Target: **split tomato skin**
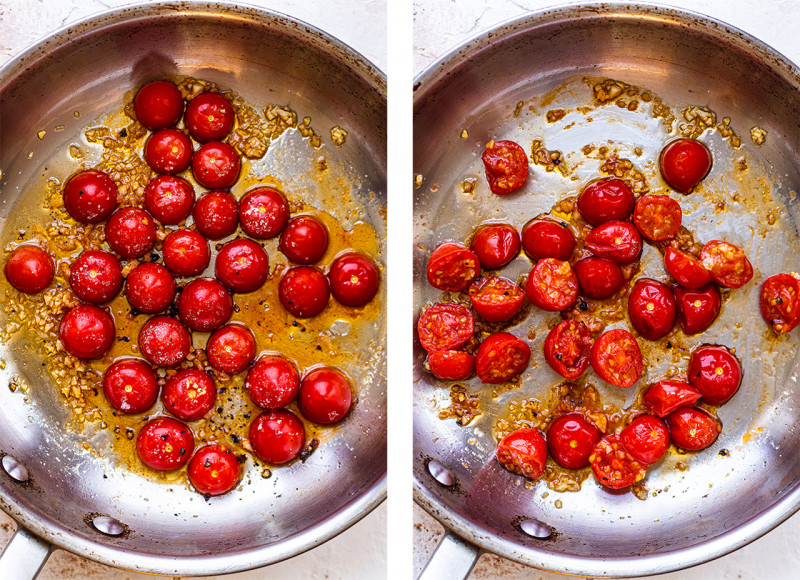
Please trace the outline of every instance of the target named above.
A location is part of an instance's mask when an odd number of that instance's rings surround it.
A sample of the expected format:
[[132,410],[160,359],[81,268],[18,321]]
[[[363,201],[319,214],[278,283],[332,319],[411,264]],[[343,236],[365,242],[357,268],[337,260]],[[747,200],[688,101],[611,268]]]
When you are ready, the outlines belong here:
[[491,335],[482,342],[478,349],[476,359],[476,371],[479,378],[483,383],[496,384],[506,382],[520,375],[526,368],[530,359],[531,353],[530,347],[523,341],[510,333],[500,332]]
[[791,332],[800,322],[800,275],[793,273],[780,273],[767,278],[762,285],[760,295],[760,307],[763,318],[772,328],[776,332],[780,334]]
[[507,279],[499,277],[490,276],[478,278],[469,288],[470,301],[474,310],[485,320],[492,322],[500,322],[510,320],[521,310],[524,302],[525,294],[519,286]]
[[585,187],[578,196],[577,205],[578,210],[584,220],[594,226],[610,221],[626,221],[633,213],[635,202],[633,191],[621,180],[614,177],[607,177],[592,182]]
[[702,263],[693,256],[676,249],[670,246],[667,246],[664,257],[664,266],[667,271],[676,281],[680,286],[690,289],[699,289],[711,283],[713,279]]
[[470,241],[470,250],[478,257],[481,267],[485,269],[495,269],[500,268],[508,263],[519,253],[521,245],[520,235],[514,227],[509,224],[485,224],[476,229]]
[[568,227],[549,219],[536,218],[530,221],[523,227],[521,240],[524,251],[532,260],[540,260],[546,258],[552,258],[563,261],[569,260],[576,245],[575,237]]
[[687,406],[679,408],[667,416],[667,423],[672,441],[678,448],[688,451],[696,451],[707,448],[715,441],[721,430],[721,422],[706,411],[700,408]]
[[498,446],[496,452],[496,457],[501,466],[513,473],[535,480],[542,476],[547,458],[547,445],[539,430],[530,428],[522,428],[514,431],[505,436]]
[[475,373],[476,357],[464,351],[450,350],[445,351],[433,351],[428,354],[428,365],[431,373],[439,379],[455,381],[468,379]]
[[190,482],[196,491],[206,496],[217,496],[227,493],[236,487],[241,479],[241,468],[238,460],[234,452],[226,446],[218,443],[211,443],[198,449],[191,458],[188,465],[187,474]]
[[739,389],[742,379],[742,368],[738,359],[727,347],[714,345],[704,345],[692,351],[687,371],[689,383],[701,393],[702,400],[709,405],[720,405],[726,403]]
[[625,280],[619,265],[611,260],[594,256],[591,256],[580,260],[574,264],[573,269],[578,280],[579,285],[585,296],[594,299],[603,299],[611,297],[623,287]]
[[626,488],[643,479],[646,473],[646,465],[633,458],[625,449],[618,435],[609,435],[600,440],[593,449],[589,457],[589,461],[596,479],[605,487],[616,490]]
[[5,275],[9,282],[16,290],[28,294],[37,294],[49,286],[55,276],[55,267],[53,259],[48,252],[38,246],[27,244],[16,247],[10,254],[4,268]]
[[525,293],[533,305],[545,311],[560,311],[566,309],[576,300],[578,293],[578,278],[568,262],[550,258],[541,259],[532,269],[525,284]]
[[593,449],[602,437],[600,430],[579,413],[570,413],[556,418],[550,425],[547,432],[547,444],[550,454],[554,461],[563,467],[570,469],[580,469],[589,465],[589,457]]
[[628,299],[628,311],[632,325],[641,336],[648,340],[656,340],[664,336],[671,331],[675,323],[677,315],[677,309],[673,292],[669,287],[659,281],[650,279],[640,279],[635,282]]
[[550,330],[544,342],[544,354],[546,362],[558,374],[569,380],[574,380],[580,377],[590,365],[590,358],[593,339],[590,332],[584,322],[568,319],[561,322]]
[[417,325],[418,336],[422,347],[429,352],[444,350],[454,350],[465,344],[472,337],[474,330],[474,319],[469,309],[462,305],[450,303],[436,303],[429,307],[420,315]]
[[676,301],[677,319],[684,333],[688,335],[696,334],[708,328],[718,316],[721,308],[721,295],[719,290],[713,283],[695,290],[677,286],[673,288]]
[[637,260],[641,254],[642,248],[642,238],[636,227],[629,222],[615,220],[601,224],[591,230],[585,239],[585,245],[592,253],[601,258],[609,259],[618,264],[626,264]]
[[664,421],[650,414],[644,414],[637,417],[620,432],[620,440],[625,450],[635,459],[645,465],[650,465],[659,461],[664,455],[669,447],[670,442],[669,431]]
[[488,143],[482,155],[482,160],[485,166],[486,176],[491,192],[497,195],[505,195],[518,190],[523,186],[528,176],[529,164],[527,155],[522,147],[514,141],[502,140]]
[[634,336],[629,332],[623,329],[614,329],[604,333],[594,343],[591,350],[591,363],[594,370],[601,379],[617,387],[628,388],[637,382],[641,376],[643,369],[643,361],[640,349]]
[[440,290],[452,292],[460,292],[466,290],[474,280],[480,276],[480,262],[478,256],[460,243],[448,242],[440,245],[434,250],[428,260],[426,267],[427,280],[431,286]]
[[663,178],[672,188],[682,193],[689,193],[706,177],[712,166],[712,155],[706,146],[698,141],[687,139],[679,139],[670,143],[662,150],[659,161],[660,170]]
[[686,382],[674,380],[663,380],[657,382],[647,390],[642,399],[644,406],[655,415],[662,418],[681,407],[694,405],[701,397],[701,393],[693,386]]
[[189,427],[180,421],[167,417],[160,417],[150,421],[139,431],[136,441],[136,446],[138,454],[143,463],[153,469],[161,471],[171,471],[184,466],[191,458],[195,445],[193,433]]

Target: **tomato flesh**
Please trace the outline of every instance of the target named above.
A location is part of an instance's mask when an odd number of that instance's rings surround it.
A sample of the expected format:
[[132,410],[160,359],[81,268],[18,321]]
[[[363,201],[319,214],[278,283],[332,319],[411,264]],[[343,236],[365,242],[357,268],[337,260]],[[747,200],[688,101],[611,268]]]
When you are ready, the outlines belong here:
[[647,390],[642,399],[644,406],[658,417],[665,417],[680,407],[691,406],[700,399],[701,394],[697,389],[688,383],[682,381],[670,380],[663,380],[656,383]]
[[476,360],[476,371],[479,378],[483,383],[494,384],[506,382],[522,373],[527,366],[531,355],[530,347],[523,341],[510,333],[500,332],[491,335],[482,342],[478,348]]
[[546,362],[558,374],[569,380],[574,380],[580,377],[590,365],[590,356],[593,339],[588,329],[584,323],[576,320],[569,319],[561,322],[550,330],[544,342],[544,354]]
[[535,306],[546,311],[558,311],[566,309],[576,300],[578,292],[578,278],[568,262],[550,258],[546,258],[539,261],[530,272],[525,285],[525,291],[528,298]]
[[532,479],[540,478],[544,470],[547,457],[547,444],[538,429],[524,428],[513,431],[505,436],[498,446],[496,452],[497,461],[508,471]]
[[595,446],[590,454],[589,459],[594,475],[601,484],[611,489],[623,489],[643,479],[646,473],[646,465],[638,461],[627,452],[622,444],[619,435],[609,435],[600,440]]
[[467,379],[475,372],[476,358],[474,355],[462,351],[452,350],[445,351],[433,351],[428,354],[428,365],[430,370],[433,375],[440,379],[457,381]]
[[615,329],[604,333],[596,340],[591,350],[591,365],[601,379],[615,386],[625,388],[630,387],[638,381],[643,371],[643,361],[640,349],[634,336],[628,331],[621,329]]
[[762,285],[760,297],[760,306],[763,319],[778,333],[788,333],[800,323],[800,276],[795,273],[788,274],[781,273],[768,277]]
[[480,262],[478,256],[461,244],[449,242],[439,245],[429,257],[426,268],[427,279],[431,286],[440,290],[452,292],[459,292],[467,289],[472,282],[480,275]]
[[469,287],[469,295],[472,306],[483,319],[493,322],[508,321],[519,312],[523,306],[525,295],[522,289],[517,285],[505,278],[491,276],[479,278]]
[[633,217],[634,224],[645,238],[655,241],[664,241],[675,237],[679,231],[682,223],[682,212],[679,202],[665,195],[652,194],[641,197],[635,207]]
[[732,244],[719,240],[713,240],[704,245],[700,253],[699,257],[704,267],[708,270],[715,282],[722,286],[735,289],[745,285],[753,276],[753,268],[743,250]]
[[482,156],[490,189],[494,194],[503,195],[511,193],[521,188],[527,179],[529,169],[528,158],[523,148],[515,142],[507,140],[489,142]]
[[419,339],[423,348],[430,352],[441,350],[454,350],[466,343],[472,336],[474,329],[474,320],[469,309],[464,306],[450,303],[437,303],[425,310],[421,315],[418,321],[417,327]]

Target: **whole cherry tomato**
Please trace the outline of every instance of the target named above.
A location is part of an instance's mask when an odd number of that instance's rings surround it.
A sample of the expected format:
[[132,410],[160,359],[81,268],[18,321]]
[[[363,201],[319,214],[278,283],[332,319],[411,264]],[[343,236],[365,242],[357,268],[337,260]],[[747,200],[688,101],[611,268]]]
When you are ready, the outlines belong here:
[[149,409],[156,401],[159,389],[157,376],[150,365],[143,360],[130,358],[117,361],[106,370],[103,382],[103,390],[106,398],[110,405],[119,411],[126,414],[134,414],[141,413]]
[[530,347],[523,341],[510,333],[500,332],[491,335],[482,342],[478,348],[476,360],[476,369],[478,377],[483,383],[494,384],[506,382],[521,374],[527,366],[531,355]]
[[259,458],[268,463],[278,465],[288,463],[299,455],[305,444],[305,430],[302,422],[292,411],[284,410],[267,411],[258,416],[251,425],[249,432],[249,438],[254,451]]
[[370,258],[358,253],[349,252],[337,257],[332,264],[328,276],[332,294],[338,302],[347,306],[356,307],[362,306],[369,302],[377,293],[379,282],[379,275],[376,265]]
[[634,261],[639,258],[642,250],[642,239],[636,227],[629,222],[613,220],[603,223],[593,228],[585,238],[585,246],[598,257],[608,259],[618,264],[626,264]]
[[193,152],[192,140],[184,133],[176,129],[163,129],[150,136],[144,147],[144,158],[152,170],[160,174],[173,174],[184,170],[190,165]]
[[280,236],[280,250],[293,262],[304,265],[314,264],[322,258],[328,245],[328,232],[322,222],[310,215],[301,215],[291,218]]
[[526,223],[522,230],[521,243],[526,254],[534,260],[540,260],[546,258],[552,258],[563,261],[568,260],[574,250],[576,242],[574,235],[566,225],[549,219],[536,218]]
[[592,182],[585,187],[578,196],[577,207],[584,220],[595,226],[608,221],[617,220],[626,221],[632,214],[635,202],[633,193],[626,183],[621,180],[613,177],[607,177]]
[[640,278],[635,283],[629,297],[628,304],[628,311],[632,325],[641,336],[649,340],[656,340],[666,335],[674,326],[677,314],[675,298],[672,290],[664,284],[656,280]]
[[643,361],[640,349],[634,336],[628,331],[621,329],[615,329],[604,333],[595,341],[591,351],[591,365],[601,379],[613,385],[624,388],[630,387],[638,381],[642,373],[643,367]]
[[474,319],[469,309],[461,305],[449,303],[436,303],[422,312],[417,323],[418,336],[422,347],[429,352],[444,350],[455,350],[464,344],[472,337],[474,330]]
[[98,304],[107,302],[113,298],[121,288],[123,280],[121,267],[117,258],[112,254],[99,250],[89,250],[81,253],[70,267],[70,286],[78,298],[86,302]]
[[165,411],[184,421],[188,422],[197,420],[205,416],[214,406],[217,396],[216,384],[208,374],[200,369],[191,368],[179,370],[176,374],[167,377],[161,393],[161,398]]
[[587,297],[595,299],[602,299],[610,297],[621,289],[625,282],[621,269],[616,263],[610,260],[594,256],[590,256],[575,263],[573,268],[581,289]]
[[214,278],[200,278],[188,283],[179,296],[177,305],[181,322],[193,330],[203,332],[212,331],[222,326],[231,317],[233,310],[233,300],[224,286]]
[[199,274],[208,267],[210,260],[210,250],[208,242],[202,235],[192,230],[177,230],[170,233],[163,242],[162,249],[164,263],[171,272],[178,276],[193,276]]
[[73,175],[64,186],[63,197],[65,208],[72,218],[79,222],[92,224],[104,221],[114,210],[116,206],[118,193],[117,187],[113,180],[104,172],[96,170],[86,170]]
[[721,425],[718,419],[714,417],[704,410],[696,407],[681,407],[668,415],[667,420],[671,440],[678,448],[689,451],[695,451],[707,448],[715,441],[721,429]]
[[284,308],[295,317],[302,318],[309,318],[322,312],[329,300],[330,294],[328,280],[317,268],[309,266],[299,266],[287,270],[279,282],[279,298]]
[[165,267],[154,263],[146,262],[135,267],[127,277],[125,294],[131,306],[144,313],[151,314],[162,312],[172,303],[176,290],[176,285],[173,277]]
[[332,424],[340,421],[349,413],[352,403],[352,389],[346,376],[341,372],[333,368],[323,367],[313,370],[304,376],[300,383],[298,394],[298,407],[303,416],[310,421],[320,424]]
[[216,257],[215,270],[216,277],[227,287],[232,291],[238,293],[249,293],[261,288],[269,274],[269,260],[266,251],[258,244],[248,239],[237,239],[225,243]]
[[191,185],[185,180],[179,177],[170,175],[160,175],[151,181],[145,189],[144,198],[144,208],[156,219],[165,225],[174,225],[183,221],[191,214],[195,199],[194,191]]
[[646,465],[650,465],[660,460],[666,452],[670,443],[669,432],[664,421],[650,414],[644,414],[637,417],[620,432],[620,441],[624,449],[636,460]]
[[29,294],[35,294],[47,288],[53,280],[55,269],[53,259],[47,251],[35,245],[26,244],[19,246],[12,251],[5,265],[5,275],[11,285],[18,291]]
[[470,241],[470,249],[477,255],[482,267],[486,269],[496,269],[505,265],[513,259],[519,252],[521,245],[520,236],[515,227],[505,223],[486,224],[477,228]]
[[486,172],[486,176],[491,190],[494,194],[503,195],[514,192],[523,186],[528,176],[528,158],[523,148],[515,142],[507,140],[490,141],[487,145],[482,157]]
[[232,186],[238,179],[241,167],[241,161],[235,149],[226,143],[220,142],[210,142],[200,147],[195,153],[192,159],[192,171],[195,178],[201,185],[209,189],[226,189]]
[[206,496],[217,496],[227,493],[237,486],[241,478],[241,468],[236,456],[230,448],[218,443],[212,443],[199,448],[188,463],[187,475],[192,486],[200,493]]
[[228,236],[236,230],[238,223],[238,205],[235,199],[229,192],[219,190],[209,192],[199,199],[193,208],[193,217],[198,232],[211,239],[217,240]]
[[427,280],[434,288],[451,292],[460,292],[466,290],[470,285],[480,274],[480,262],[478,256],[461,244],[450,242],[439,245],[432,253],[428,260],[426,268]]
[[800,323],[800,276],[795,273],[788,274],[782,273],[768,277],[762,284],[760,298],[760,306],[762,315],[765,321],[778,333],[788,333]]
[[701,393],[702,400],[709,405],[720,405],[725,403],[734,395],[741,385],[742,377],[742,369],[739,360],[729,349],[723,346],[709,345],[704,345],[692,351],[687,371],[689,383]]
[[550,258],[543,258],[532,268],[525,285],[525,292],[532,304],[545,311],[558,311],[566,309],[576,300],[578,292],[578,279],[568,262]]
[[561,322],[550,330],[544,342],[544,354],[546,362],[558,374],[569,380],[574,380],[580,377],[590,365],[590,356],[593,339],[585,323],[570,319]]
[[662,380],[651,386],[643,396],[642,401],[645,407],[659,417],[664,417],[679,408],[685,406],[691,406],[700,399],[701,394],[696,388],[686,382],[673,380]]
[[665,181],[673,188],[682,193],[688,193],[707,176],[712,166],[712,158],[709,150],[705,145],[697,141],[689,139],[679,139],[670,143],[662,150],[659,161],[660,170]]
[[249,371],[245,381],[245,388],[252,401],[261,408],[270,409],[278,409],[286,406],[295,399],[300,385],[300,377],[294,364],[279,356],[262,356],[255,363]]
[[628,487],[644,478],[646,473],[646,466],[634,458],[625,450],[618,435],[609,435],[600,440],[592,450],[589,459],[594,475],[601,484],[610,489],[622,489]]
[[162,471],[168,471],[180,468],[187,463],[192,455],[195,446],[193,433],[189,427],[178,420],[167,417],[160,417],[150,421],[142,428],[137,436],[136,443],[137,452],[142,462],[150,468]]
[[138,341],[141,352],[146,359],[155,366],[170,367],[177,365],[183,361],[191,350],[191,336],[185,327],[177,321],[164,315],[158,315],[147,321],[140,331]]
[[701,332],[707,328],[713,323],[720,311],[721,305],[721,296],[717,286],[710,284],[704,287],[694,290],[677,286],[673,288],[676,301],[677,319],[684,333],[690,335]]
[[710,273],[715,282],[722,286],[735,289],[745,285],[753,276],[753,267],[741,249],[734,245],[724,241],[714,240],[705,244],[701,250],[699,258],[703,265]]
[[452,350],[447,350],[443,351],[434,351],[428,353],[428,366],[432,374],[440,379],[457,381],[469,378],[475,371],[475,356],[462,351]]
[[163,80],[158,80],[147,83],[137,93],[134,99],[134,110],[138,121],[146,128],[154,131],[172,126],[179,121],[183,113],[183,98],[175,83]]
[[235,119],[235,112],[230,102],[224,97],[217,93],[204,92],[194,97],[187,105],[185,115],[185,122],[190,134],[198,141],[202,143],[212,141],[218,141],[227,136],[233,126]]
[[537,479],[542,476],[547,458],[547,445],[539,430],[530,428],[522,428],[514,431],[505,436],[498,446],[496,452],[497,459],[501,466],[513,473],[532,479]]
[[256,352],[256,345],[255,338],[252,332],[242,324],[227,324],[214,332],[207,341],[206,353],[210,366],[214,369],[232,375],[242,372],[254,359]]
[[652,194],[641,197],[635,207],[633,217],[634,224],[645,238],[655,241],[664,241],[675,237],[679,231],[682,223],[682,212],[679,202],[665,195]]
[[111,347],[115,338],[115,326],[112,317],[104,310],[92,305],[84,304],[79,304],[68,311],[62,319],[59,328],[59,339],[68,353],[81,359],[93,359],[102,357]]
[[277,190],[271,187],[262,186],[248,192],[239,200],[239,219],[242,228],[247,235],[256,239],[267,239],[276,236],[282,232],[288,223],[290,213],[289,206],[284,196]]
[[593,449],[600,440],[602,436],[598,428],[579,413],[570,413],[556,418],[550,425],[547,432],[547,444],[550,454],[554,461],[563,467],[570,469],[580,469],[589,465],[589,457]]
[[507,321],[517,314],[523,306],[525,295],[521,288],[516,284],[504,278],[491,276],[486,276],[478,279],[469,287],[469,295],[472,306],[483,319],[493,322]]
[[665,250],[664,261],[665,268],[681,287],[692,289],[698,289],[712,282],[711,274],[706,269],[701,262],[691,255],[676,249],[669,246]]
[[144,210],[137,207],[124,207],[113,213],[106,224],[105,233],[107,241],[113,250],[124,258],[133,259],[142,257],[152,249],[156,240],[156,228],[153,218]]

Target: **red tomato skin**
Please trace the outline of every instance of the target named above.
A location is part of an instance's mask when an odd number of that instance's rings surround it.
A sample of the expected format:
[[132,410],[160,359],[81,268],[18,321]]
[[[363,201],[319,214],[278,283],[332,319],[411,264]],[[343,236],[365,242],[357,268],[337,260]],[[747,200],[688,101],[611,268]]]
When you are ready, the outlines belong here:
[[546,258],[552,258],[563,261],[569,260],[576,245],[575,237],[568,227],[549,219],[541,219],[537,218],[530,221],[523,226],[521,241],[525,253],[533,260],[540,260]]
[[70,286],[77,297],[83,301],[98,304],[109,302],[119,291],[123,283],[122,272],[118,259],[112,254],[99,250],[89,250],[81,253],[70,268]]
[[280,356],[261,356],[249,371],[245,381],[245,388],[252,401],[258,406],[265,409],[278,409],[286,406],[295,399],[300,385],[300,377],[295,365]]
[[305,444],[305,430],[302,422],[295,414],[288,410],[266,411],[257,417],[251,425],[249,432],[249,438],[254,451],[259,458],[268,463],[278,465],[290,462],[299,455]]
[[568,262],[550,258],[546,258],[539,261],[532,269],[527,279],[525,286],[526,295],[533,305],[545,311],[558,311],[563,310],[571,305],[577,297],[578,291],[578,279]]
[[205,92],[194,97],[186,106],[185,121],[190,134],[198,141],[202,143],[220,140],[227,136],[233,126],[235,119],[235,112],[230,102],[218,93]]
[[469,296],[473,308],[483,319],[493,322],[508,321],[519,312],[523,306],[525,295],[521,288],[509,280],[499,277],[487,277],[478,278],[469,288]]
[[226,189],[232,186],[238,179],[241,167],[241,162],[238,154],[235,149],[226,143],[220,142],[210,142],[200,147],[195,153],[192,159],[192,172],[196,180],[203,186],[209,189]]
[[739,360],[727,347],[714,345],[704,345],[692,351],[687,371],[689,383],[701,393],[702,400],[709,405],[721,405],[727,402],[739,389],[742,379],[742,369]]
[[81,359],[94,359],[102,357],[111,347],[115,338],[115,326],[112,317],[104,310],[92,305],[84,304],[79,304],[68,311],[62,319],[59,328],[59,338],[68,353]]
[[243,325],[234,323],[225,325],[214,332],[209,338],[206,348],[206,354],[210,365],[213,369],[231,375],[237,374],[247,368],[256,356],[256,343],[252,332]]
[[164,266],[149,262],[138,264],[127,277],[125,294],[131,306],[143,313],[154,314],[163,311],[172,304],[176,291],[176,286],[174,278]]
[[310,265],[319,261],[327,249],[329,238],[327,230],[321,221],[309,215],[302,215],[291,218],[281,234],[279,246],[281,250],[288,259],[295,263],[303,265]]
[[290,215],[290,209],[288,203],[282,193],[272,187],[259,187],[246,193],[239,201],[239,221],[244,232],[249,236],[256,239],[268,239],[276,236],[282,232],[288,223]]
[[305,418],[315,423],[327,425],[340,422],[349,412],[353,402],[352,391],[350,383],[343,373],[335,369],[327,367],[321,367],[313,370],[304,376],[301,381],[297,397],[299,410]]
[[115,361],[106,371],[103,382],[103,388],[106,399],[112,407],[125,414],[137,414],[148,410],[156,401],[159,389],[157,376],[150,365],[145,360],[130,358]]
[[741,249],[734,245],[720,240],[712,240],[704,245],[700,252],[699,258],[703,265],[709,272],[716,283],[722,286],[735,289],[741,287],[751,280],[753,276],[753,267]]
[[720,312],[721,304],[721,296],[717,286],[710,284],[705,287],[694,290],[677,286],[673,288],[676,301],[677,319],[684,333],[688,335],[696,334],[708,328],[714,321]]
[[216,496],[225,494],[237,486],[241,478],[241,468],[234,452],[226,446],[216,443],[212,443],[202,447],[195,452],[188,464],[187,475],[192,486],[200,493],[206,496]]
[[147,321],[140,331],[138,341],[142,355],[153,365],[163,367],[171,367],[177,365],[183,361],[191,350],[191,336],[184,326],[174,319],[163,315],[153,317]]
[[428,354],[428,365],[432,374],[438,378],[444,380],[450,380],[455,381],[464,380],[472,376],[475,371],[475,356],[462,351],[452,350],[434,351]]
[[165,411],[184,421],[190,422],[201,419],[212,410],[217,398],[217,391],[215,382],[205,371],[194,368],[180,370],[175,374],[168,377],[161,393],[161,398]]
[[170,175],[160,175],[154,179],[147,185],[144,195],[144,208],[157,220],[165,225],[174,225],[183,221],[191,214],[195,199],[193,187],[185,180],[179,177]]
[[603,223],[592,229],[585,239],[585,245],[592,253],[601,258],[608,259],[618,264],[627,264],[638,259],[642,250],[642,239],[638,230],[629,222],[615,220]]
[[159,174],[173,174],[184,170],[190,165],[193,152],[192,140],[184,133],[176,129],[162,129],[149,137],[144,148],[144,158],[152,170]]
[[631,456],[624,448],[618,435],[609,435],[600,440],[595,446],[590,455],[589,459],[594,475],[601,484],[610,489],[623,489],[643,479],[646,473],[646,466]]
[[193,209],[193,215],[197,232],[210,239],[217,240],[228,236],[236,230],[239,221],[238,212],[238,204],[232,195],[226,191],[216,190],[206,194],[198,200]]
[[338,302],[347,306],[360,307],[371,301],[377,293],[380,281],[378,270],[373,260],[366,256],[353,252],[349,252],[337,257],[332,264],[328,276],[331,292]]
[[546,362],[558,374],[569,380],[574,380],[580,377],[590,365],[590,356],[593,339],[590,332],[583,322],[570,319],[561,322],[550,330],[544,342],[544,354]]
[[506,140],[488,143],[482,157],[491,192],[497,195],[504,195],[514,192],[523,186],[528,176],[528,158],[523,148],[515,142]]
[[[622,329],[615,329],[604,333],[594,343],[590,354],[592,367],[601,379],[617,387],[628,388],[637,382],[642,374],[643,366],[642,355],[635,337],[627,331]],[[615,360],[614,369],[609,368],[607,362],[612,356]],[[625,373],[622,377],[617,369],[621,369]]]
[[178,308],[180,320],[192,330],[204,332],[215,330],[227,322],[233,313],[233,300],[225,287],[216,280],[211,278],[199,278],[186,285],[178,299]]
[[677,309],[674,295],[672,290],[664,284],[656,280],[639,278],[635,283],[629,297],[628,304],[628,311],[632,325],[643,339],[656,340],[664,336],[671,331],[675,323],[677,315]]
[[193,453],[195,444],[192,431],[187,425],[175,419],[168,417],[160,417],[150,421],[142,428],[137,436],[136,445],[138,454],[143,463],[154,470],[169,471],[180,468],[188,462]]
[[767,278],[762,285],[760,296],[760,307],[763,318],[772,328],[776,332],[780,334],[791,332],[800,322],[800,276],[795,273],[780,273]]
[[695,451],[707,448],[715,441],[721,429],[721,425],[718,419],[714,417],[704,410],[696,407],[682,407],[669,414],[666,419],[672,441],[678,448],[689,451]]
[[712,282],[712,278],[710,273],[706,269],[699,260],[688,254],[668,246],[664,256],[664,264],[667,271],[676,281],[680,286],[690,289],[698,289]]
[[470,241],[470,249],[478,258],[483,269],[497,269],[509,263],[519,252],[521,245],[520,235],[514,227],[509,224],[485,224],[476,229]]
[[207,268],[210,262],[210,250],[208,242],[202,235],[192,230],[177,230],[170,233],[165,239],[162,245],[162,253],[165,266],[176,276],[193,276],[201,273]]
[[621,289],[625,282],[621,269],[615,262],[604,258],[592,256],[575,262],[573,268],[584,295],[594,299],[604,299],[613,295]]
[[529,363],[531,352],[530,347],[523,341],[510,333],[500,332],[491,335],[482,342],[478,349],[476,359],[476,371],[479,378],[483,383],[492,384],[497,384],[509,381],[523,372]]
[[439,245],[432,253],[428,260],[426,268],[427,279],[430,285],[438,289],[451,292],[460,292],[466,290],[470,285],[480,274],[480,262],[478,256],[461,244],[450,242]]
[[9,282],[16,290],[28,294],[36,294],[48,287],[54,278],[55,270],[54,261],[48,252],[37,246],[28,244],[19,246],[12,251],[5,264],[5,275]]
[[580,469],[589,465],[589,457],[592,450],[602,437],[600,430],[579,413],[570,413],[556,418],[550,425],[547,432],[547,445],[550,455],[557,464],[569,469]]
[[650,465],[659,461],[665,455],[670,443],[669,432],[664,421],[652,415],[644,414],[637,417],[620,432],[620,440],[625,450],[636,460],[646,465]]
[[215,265],[215,275],[227,288],[236,293],[248,293],[260,289],[269,275],[269,262],[268,255],[262,246],[248,239],[237,239],[225,243],[217,255]]
[[292,315],[299,318],[309,318],[315,316],[324,310],[330,298],[329,280],[317,269],[311,266],[297,266],[286,271],[279,283],[279,298],[284,308]]
[[125,207],[116,211],[109,219],[106,225],[105,232],[107,241],[113,250],[123,258],[136,259],[146,255],[153,247],[156,240],[156,229],[154,219],[144,210],[137,207]]
[[544,470],[547,457],[547,445],[544,439],[537,429],[523,428],[514,431],[505,436],[498,446],[496,452],[497,459],[501,466],[511,472],[534,480],[540,478]]
[[117,202],[118,192],[116,184],[106,173],[96,170],[86,170],[73,175],[64,186],[63,197],[65,208],[72,218],[81,223],[94,224],[105,220],[114,211]]
[[469,309],[461,305],[449,303],[436,303],[425,310],[420,316],[417,323],[418,337],[423,348],[430,353],[441,350],[455,350],[464,344],[472,337],[474,330],[474,319]]
[[134,99],[134,110],[138,121],[146,128],[155,131],[174,125],[179,121],[183,113],[183,97],[175,84],[169,81],[157,80],[145,84],[137,93]]
[[647,390],[642,399],[644,406],[655,415],[663,418],[680,407],[691,406],[699,400],[701,396],[700,392],[694,387],[688,383],[682,381],[668,380],[663,380],[657,382]]
[[672,188],[682,193],[688,193],[708,175],[712,165],[712,158],[710,152],[705,145],[697,141],[688,139],[678,139],[668,144],[661,152],[659,162],[660,170],[663,178]]
[[612,177],[607,177],[589,183],[579,194],[577,202],[577,208],[583,219],[592,225],[596,226],[609,221],[615,220],[624,221],[630,217],[634,209],[635,200],[632,191],[622,180]]
[[634,209],[633,220],[636,227],[644,238],[655,241],[663,241],[674,238],[679,231],[682,223],[682,211],[679,203],[667,195],[651,194],[640,198]]

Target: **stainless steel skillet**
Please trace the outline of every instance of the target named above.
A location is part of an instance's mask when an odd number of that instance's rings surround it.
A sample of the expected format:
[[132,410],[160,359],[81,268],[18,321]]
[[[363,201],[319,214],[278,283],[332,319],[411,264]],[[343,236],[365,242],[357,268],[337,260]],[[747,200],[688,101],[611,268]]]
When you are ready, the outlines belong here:
[[[745,143],[740,153],[717,135],[708,136],[715,155],[715,173],[706,191],[730,198],[731,192],[771,190],[782,209],[781,228],[762,236],[759,218],[732,204],[695,228],[703,241],[723,236],[745,246],[761,276],[797,268],[797,208],[792,193],[798,181],[798,75],[795,67],[763,44],[721,23],[696,15],[643,5],[592,5],[538,12],[473,39],[425,71],[415,82],[415,172],[424,177],[415,197],[415,298],[417,308],[439,297],[424,281],[425,258],[436,244],[447,239],[464,240],[481,221],[506,218],[519,226],[566,194],[574,194],[598,169],[589,161],[577,166],[575,182],[533,168],[535,177],[522,194],[506,199],[492,198],[481,184],[480,152],[490,138],[511,138],[528,146],[534,138],[542,138],[548,148],[577,153],[585,143],[615,141],[644,149],[636,164],[650,165],[669,136],[649,114],[629,114],[612,109],[598,109],[590,126],[574,109],[591,100],[591,87],[580,82],[582,76],[611,77],[648,88],[672,105],[706,105],[730,119]],[[417,502],[456,533],[481,548],[536,566],[560,572],[597,576],[643,575],[681,568],[720,556],[758,537],[791,515],[798,506],[795,422],[798,414],[792,394],[798,372],[797,335],[773,344],[765,338],[757,308],[758,277],[744,294],[733,296],[712,332],[687,345],[716,340],[736,345],[746,362],[746,387],[720,413],[726,428],[713,451],[691,458],[684,474],[665,464],[648,476],[648,487],[657,494],[643,503],[629,495],[612,495],[587,482],[579,494],[554,494],[541,485],[528,491],[494,463],[489,412],[465,429],[436,417],[447,396],[423,369],[420,349],[415,360],[415,486]],[[558,379],[542,364],[526,373],[522,388],[492,401],[484,397],[486,411],[501,410],[509,401],[542,394]],[[758,184],[735,177],[722,169],[746,153],[767,177]],[[522,518],[537,518],[555,532],[545,541],[532,538],[514,525]],[[445,466],[457,484],[448,488],[437,483],[428,470],[431,458]],[[544,112],[563,106],[571,112],[561,123],[544,123]],[[758,148],[750,140],[749,129],[758,125],[768,131],[767,141]],[[702,203],[687,200],[684,208],[691,220],[702,220]],[[503,274],[514,279],[531,266],[521,257]],[[465,176],[479,179],[475,196],[460,191]],[[535,358],[541,351],[541,334],[531,342]],[[608,395],[630,403],[633,393]],[[522,115],[512,115],[518,101],[524,101]],[[469,392],[481,392],[478,383],[468,384]],[[516,328],[522,336],[530,327],[527,323]],[[653,276],[659,272],[652,262],[646,264]],[[552,102],[541,102],[560,88]],[[554,321],[543,317],[531,326]],[[656,177],[650,186],[663,188]],[[662,368],[654,363],[653,376]]]

